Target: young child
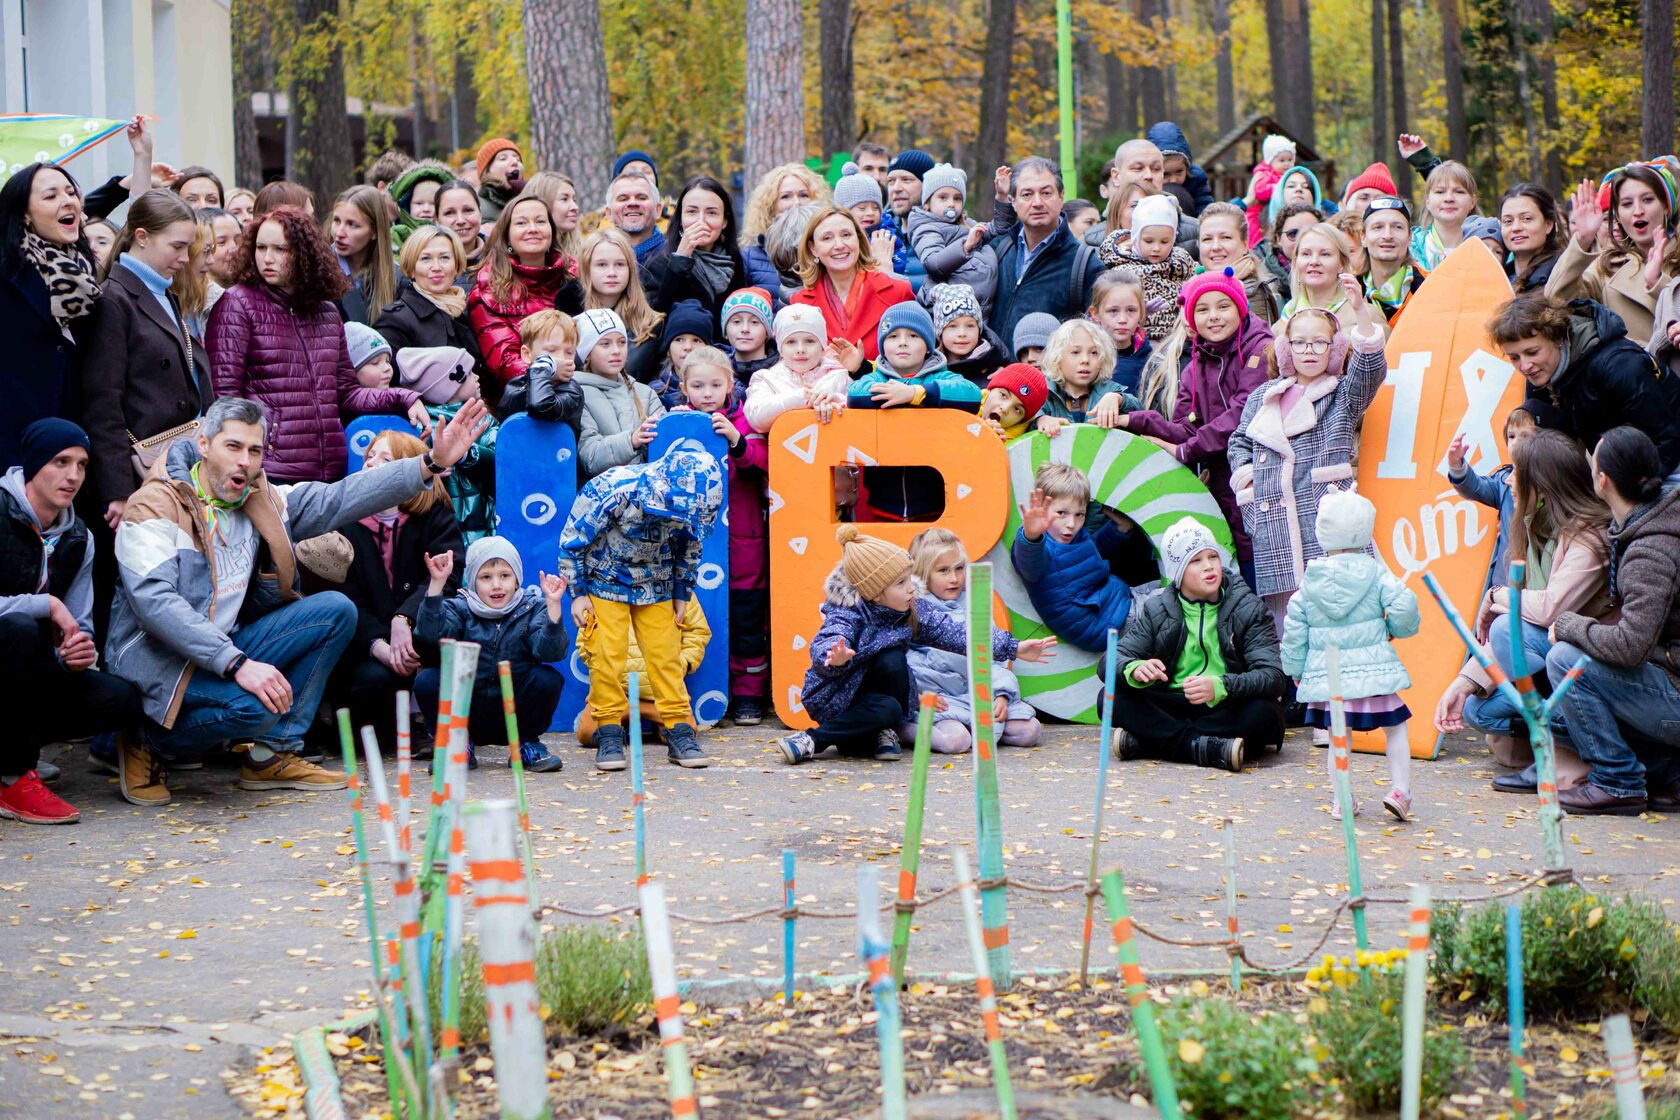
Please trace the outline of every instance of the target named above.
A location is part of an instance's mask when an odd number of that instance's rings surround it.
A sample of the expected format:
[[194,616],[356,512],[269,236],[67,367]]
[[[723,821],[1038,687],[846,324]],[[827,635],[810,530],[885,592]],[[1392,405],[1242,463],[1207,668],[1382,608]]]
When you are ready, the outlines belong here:
[[[463,348],[452,346],[404,347],[396,356],[399,384],[418,393],[434,426],[456,415],[464,404],[480,396],[480,385],[472,355]],[[495,455],[499,426],[492,420],[464,456],[443,478],[465,541],[471,543],[493,532],[496,524],[495,501]]]
[[1278,134],[1270,134],[1262,141],[1262,160],[1252,169],[1250,186],[1244,200],[1249,247],[1253,248],[1259,244],[1269,223],[1265,221],[1265,215],[1282,175],[1295,165],[1297,154],[1294,142],[1286,137]]
[[684,365],[692,352],[701,347],[713,345],[713,332],[710,314],[698,300],[684,300],[677,303],[666,316],[661,342],[666,358],[654,382],[654,388],[662,404],[669,410],[683,403],[681,376]]
[[[918,623],[935,616],[945,616],[955,628],[965,627],[968,556],[958,535],[938,527],[925,530],[912,539],[910,550],[918,593],[915,610]],[[967,753],[972,745],[967,656],[917,642],[909,650],[908,662],[917,690],[934,692],[945,704],[935,715],[930,744],[934,752],[945,754]],[[993,716],[1000,746],[1035,747],[1043,730],[1033,708],[1022,699],[1019,682],[1010,668],[999,662],[992,667]],[[1019,642],[1018,658],[1027,661],[1047,660],[1056,643],[1055,637]],[[915,719],[908,719],[900,728],[900,741],[913,746],[917,729]],[[994,642],[1005,632],[994,628]]]
[[1287,684],[1280,662],[1279,644],[1267,608],[1236,573],[1224,571],[1212,533],[1196,519],[1186,516],[1169,528],[1162,541],[1162,567],[1172,586],[1145,599],[1120,637],[1116,653],[1125,680],[1115,696],[1113,751],[1122,760],[1149,755],[1237,772],[1242,768],[1245,752],[1283,743],[1284,721],[1280,699]]
[[[1285,606],[1311,559],[1323,554],[1313,530],[1321,494],[1354,486],[1353,461],[1362,417],[1385,379],[1384,333],[1368,303],[1359,299],[1358,326],[1350,338],[1334,314],[1322,308],[1304,308],[1281,323],[1271,353],[1275,376],[1249,395],[1227,449],[1231,488],[1253,550],[1254,590],[1264,598],[1281,633]],[[1358,280],[1343,273],[1343,290],[1358,292]]]
[[520,322],[521,360],[526,364],[528,389],[525,409],[532,418],[569,424],[577,433],[583,407],[583,389],[575,380],[577,343],[579,339],[577,324],[569,315],[554,309],[547,309],[528,316]]
[[344,324],[346,345],[358,384],[365,388],[385,388],[391,385],[394,373],[394,353],[388,341],[370,326],[352,321]]
[[1043,369],[1042,356],[1049,339],[1060,324],[1056,317],[1046,312],[1030,312],[1018,321],[1010,343],[1016,360]]
[[[1298,682],[1297,698],[1308,705],[1308,726],[1329,730],[1331,690],[1326,676],[1325,649],[1340,649],[1340,677],[1349,731],[1383,730],[1392,784],[1382,806],[1402,822],[1410,819],[1410,753],[1406,725],[1411,712],[1397,694],[1412,683],[1391,642],[1417,633],[1421,624],[1418,600],[1370,552],[1376,510],[1369,500],[1354,492],[1331,490],[1320,500],[1315,521],[1316,535],[1326,554],[1310,563],[1299,591],[1290,599],[1282,645],[1282,668]],[[1332,816],[1341,819],[1340,804],[1333,801]],[[1334,780],[1334,757],[1327,751],[1327,762]]]
[[968,221],[964,213],[966,190],[966,172],[949,164],[937,164],[922,177],[921,205],[911,208],[905,227],[913,251],[926,269],[928,283],[922,287],[922,300],[927,303],[929,286],[939,283],[958,283],[970,286],[983,309],[989,309],[996,291],[998,262],[994,249],[986,242],[988,227]]
[[1147,300],[1142,282],[1129,270],[1122,268],[1104,271],[1093,284],[1086,317],[1107,333],[1115,351],[1114,383],[1127,393],[1136,396],[1144,369],[1152,352],[1152,345],[1143,329]]
[[770,693],[768,499],[768,441],[747,420],[733,390],[735,385],[729,358],[716,348],[703,347],[690,354],[682,376],[686,407],[710,415],[714,430],[727,441],[730,647],[729,656],[733,722],[740,727],[761,724]]
[[1267,380],[1266,353],[1273,340],[1271,330],[1259,316],[1251,315],[1244,286],[1227,270],[1203,273],[1189,281],[1183,289],[1182,317],[1190,336],[1191,360],[1179,378],[1178,396],[1169,419],[1157,410],[1134,411],[1121,418],[1118,425],[1162,444],[1182,463],[1203,474],[1208,487],[1232,527],[1239,565],[1246,578],[1252,574],[1252,550],[1230,481],[1229,442],[1252,392]]
[[834,205],[850,212],[867,234],[879,227],[882,220],[884,202],[882,184],[872,176],[862,172],[856,163],[849,161],[843,165],[841,175],[834,185],[833,194]]
[[861,351],[844,338],[828,344],[825,323],[818,308],[796,304],[784,307],[773,317],[778,361],[752,375],[747,391],[743,412],[755,431],[766,434],[782,412],[810,407],[823,424],[845,409],[852,371],[862,364]]
[[890,307],[880,318],[877,330],[879,357],[872,372],[852,383],[846,402],[852,407],[885,408],[904,406],[947,406],[976,411],[982,395],[979,388],[946,367],[944,355],[938,351],[933,322],[921,305],[908,300]]
[[628,377],[623,371],[629,348],[627,328],[616,312],[604,307],[583,311],[577,320],[579,335],[576,358],[581,367],[575,378],[583,392],[583,407],[579,423],[578,450],[580,480],[587,481],[610,468],[646,461],[646,447],[653,441],[657,420],[667,410],[651,388]]
[[1083,650],[1104,652],[1108,629],[1124,629],[1132,604],[1132,589],[1110,570],[1110,564],[1086,527],[1091,494],[1088,476],[1068,464],[1050,462],[1040,467],[1034,477],[1034,488],[1027,505],[1020,507],[1022,522],[1011,548],[1011,561],[1041,619],[1057,636]]
[[595,722],[596,769],[612,772],[626,768],[624,720],[628,713],[622,671],[612,671],[627,662],[632,629],[646,665],[646,686],[665,730],[669,761],[689,769],[710,765],[697,739],[681,661],[679,634],[696,580],[702,540],[711,532],[722,501],[723,478],[713,457],[675,448],[657,460],[612,468],[589,481],[579,492],[560,537],[561,571],[574,582],[573,620],[581,630],[592,621],[597,628],[588,704]]
[[1433,271],[1449,253],[1466,239],[1465,223],[1477,210],[1477,188],[1474,176],[1465,165],[1454,160],[1447,160],[1436,165],[1427,176],[1425,205],[1426,219],[1412,231],[1411,257],[1424,271]]
[[[1497,511],[1498,532],[1483,591],[1485,595],[1490,589],[1508,585],[1509,537],[1515,506],[1511,464],[1501,465],[1485,476],[1477,472],[1465,461],[1466,442],[1461,432],[1448,448],[1448,480],[1460,496]],[[1518,443],[1542,429],[1563,430],[1563,419],[1554,407],[1544,400],[1526,400],[1510,412],[1505,421],[1504,433],[1508,452],[1513,451]]]
[[1048,382],[1037,367],[1023,363],[1013,363],[1000,369],[989,379],[980,410],[981,418],[1006,442],[1030,433],[1035,418],[1044,406],[1049,396]]
[[928,299],[939,350],[946,360],[947,368],[977,386],[984,386],[991,374],[1007,361],[1002,343],[985,323],[981,306],[972,289],[962,284],[940,284],[926,287],[922,291]]
[[1128,238],[1121,230],[1111,234],[1099,249],[1099,257],[1111,268],[1125,267],[1140,279],[1152,311],[1146,310],[1145,333],[1150,340],[1162,340],[1172,329],[1176,317],[1180,288],[1195,272],[1195,264],[1188,252],[1175,246],[1179,217],[1178,205],[1170,196],[1158,194],[1144,197],[1133,210]]
[[[918,618],[912,559],[905,550],[885,540],[861,534],[855,525],[841,524],[836,532],[843,556],[825,582],[822,625],[810,644],[811,667],[804,677],[800,703],[819,724],[814,730],[797,732],[776,741],[788,765],[804,763],[831,745],[844,754],[866,754],[884,762],[901,759],[899,729],[917,710],[917,683],[907,662],[913,640],[951,653],[966,654],[966,626],[941,613]],[[1003,631],[993,631],[993,661],[1010,661],[1021,655],[1021,644]]]
[[1123,413],[1140,407],[1137,399],[1126,393],[1112,378],[1115,360],[1114,348],[1106,331],[1091,321],[1075,319],[1061,324],[1051,336],[1043,353],[1043,369],[1049,381],[1049,395],[1037,421],[1038,429],[1054,439],[1068,423],[1092,423],[1105,428],[1115,427]]
[[1280,215],[1291,206],[1306,205],[1332,212],[1324,203],[1322,188],[1313,172],[1305,165],[1295,165],[1284,171],[1274,191],[1266,213],[1267,228],[1272,226]]
[[773,318],[771,295],[762,288],[748,287],[731,292],[725,299],[720,312],[720,324],[724,333],[724,339],[731,351],[734,374],[743,394],[755,373],[776,364],[778,354],[771,341]]
[[[521,761],[526,768],[540,772],[559,771],[564,763],[543,746],[539,736],[548,730],[561,695],[564,680],[549,663],[564,660],[569,646],[560,611],[567,578],[539,572],[539,587],[523,587],[523,563],[517,551],[506,538],[485,535],[467,548],[464,578],[454,598],[442,597],[454,565],[454,553],[425,554],[429,583],[415,622],[415,639],[434,645],[445,639],[479,643],[496,655],[478,659],[468,733],[473,743],[501,743],[506,737],[498,665],[500,659],[511,662]],[[422,668],[415,677],[415,695],[424,721],[437,710],[441,679],[437,668]],[[469,768],[477,769],[476,753],[469,745]]]
[[[660,720],[658,706],[646,685],[648,674],[645,660],[632,630],[628,640],[628,651],[622,663],[618,686],[625,696],[626,711],[628,703],[628,678],[631,673],[639,674],[643,683],[637,716],[641,720],[645,742],[663,742],[667,732]],[[713,633],[696,597],[691,596],[681,619],[676,625],[678,644],[679,671],[684,679],[702,664]],[[597,624],[591,613],[577,629],[578,660],[592,672],[604,642],[602,629]],[[576,733],[579,747],[594,750],[599,723],[586,705],[577,718]],[[602,661],[602,674],[609,674],[608,661]]]

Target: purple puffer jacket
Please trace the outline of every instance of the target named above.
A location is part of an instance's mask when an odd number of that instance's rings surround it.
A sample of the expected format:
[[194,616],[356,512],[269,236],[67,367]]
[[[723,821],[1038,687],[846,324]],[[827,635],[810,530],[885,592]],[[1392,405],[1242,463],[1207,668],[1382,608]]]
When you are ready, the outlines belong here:
[[347,351],[342,319],[333,304],[323,301],[313,314],[298,314],[268,285],[239,284],[228,289],[218,301],[208,323],[206,339],[216,397],[237,396],[258,400],[267,413],[267,435],[263,466],[266,476],[275,482],[336,481],[346,473],[347,449],[341,414],[405,413],[419,397],[411,390],[366,388],[358,385]]

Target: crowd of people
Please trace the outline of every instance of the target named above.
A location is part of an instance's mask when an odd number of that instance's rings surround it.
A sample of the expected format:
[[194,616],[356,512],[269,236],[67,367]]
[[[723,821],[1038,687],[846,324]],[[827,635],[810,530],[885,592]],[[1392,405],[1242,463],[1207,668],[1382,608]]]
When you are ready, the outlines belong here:
[[[90,737],[89,765],[113,771],[129,803],[167,804],[171,777],[219,749],[238,751],[242,789],[343,789],[346,775],[320,764],[338,706],[388,735],[399,690],[412,692],[421,724],[437,708],[440,642],[480,643],[471,736],[501,741],[499,661],[512,666],[522,763],[541,772],[564,764],[545,744],[573,634],[591,682],[578,736],[603,772],[625,768],[626,720],[641,718],[678,766],[707,766],[686,684],[712,634],[694,592],[703,540],[728,533],[730,719],[754,727],[770,707],[768,432],[783,413],[808,409],[820,423],[855,408],[951,408],[975,414],[1004,441],[1090,424],[1147,439],[1202,479],[1230,526],[1230,565],[1206,525],[1187,518],[1153,542],[1070,465],[1047,462],[1023,498],[1010,560],[1052,637],[1023,641],[996,631],[993,721],[1004,745],[1035,746],[1043,728],[1007,666],[1121,639],[1113,751],[1236,770],[1295,723],[1328,738],[1327,653],[1338,649],[1350,727],[1385,734],[1391,781],[1383,807],[1403,821],[1412,815],[1406,669],[1394,646],[1419,628],[1418,600],[1375,558],[1372,504],[1354,491],[1360,424],[1386,375],[1386,335],[1448,253],[1477,239],[1502,263],[1513,292],[1486,330],[1527,383],[1527,400],[1504,421],[1511,464],[1467,463],[1462,439],[1447,457],[1451,485],[1499,514],[1498,541],[1474,625],[1505,671],[1549,693],[1584,652],[1593,660],[1560,703],[1560,801],[1573,812],[1680,808],[1680,365],[1679,160],[1631,162],[1563,198],[1521,181],[1486,208],[1470,170],[1403,136],[1399,152],[1426,177],[1417,210],[1377,162],[1331,194],[1283,136],[1267,137],[1243,198],[1215,199],[1181,129],[1165,121],[1119,146],[1092,201],[1067,198],[1060,168],[1034,156],[992,173],[990,221],[976,222],[967,174],[925,152],[861,144],[833,185],[800,162],[774,168],[738,201],[709,174],[662,185],[655,155],[634,149],[615,158],[605,199],[583,199],[562,171],[529,171],[518,143],[494,137],[462,168],[388,152],[331,202],[285,180],[231,190],[213,169],[155,164],[145,120],[128,127],[132,171],[86,191],[67,168],[37,162],[0,186],[0,315],[11,349],[0,458],[0,641],[22,733],[0,748],[0,815],[35,824],[75,822],[40,747]],[[971,750],[962,610],[968,558],[960,538],[931,523],[907,550],[863,531],[869,522],[935,522],[944,484],[925,468],[864,467],[831,500],[842,558],[825,584],[822,628],[804,651],[803,707],[817,725],[777,740],[790,765],[827,750],[892,761],[912,738],[917,692],[940,695],[934,750]],[[497,425],[520,413],[575,433],[579,494],[558,532],[556,570],[533,572],[496,526]],[[1525,723],[1470,660],[1438,702],[1436,728],[1481,730],[1509,791],[1536,788]],[[728,453],[650,452],[661,416],[678,409],[706,414]],[[352,472],[344,425],[362,416],[389,417]],[[1515,559],[1525,562],[1519,608],[1505,586]],[[630,671],[647,683],[640,712],[629,712]]]

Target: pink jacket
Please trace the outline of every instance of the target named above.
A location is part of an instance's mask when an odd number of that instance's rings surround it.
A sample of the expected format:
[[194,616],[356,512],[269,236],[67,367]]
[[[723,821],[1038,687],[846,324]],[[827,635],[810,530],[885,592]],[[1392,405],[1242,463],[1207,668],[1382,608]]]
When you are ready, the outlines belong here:
[[831,393],[840,399],[842,408],[851,386],[851,375],[837,360],[825,353],[819,367],[803,375],[793,372],[783,360],[754,373],[749,383],[742,412],[755,431],[768,433],[777,418],[786,411],[808,407],[810,394],[819,390]]
[[[1524,591],[1521,597],[1523,621],[1548,629],[1561,614],[1573,613],[1597,620],[1610,616],[1608,547],[1603,533],[1561,537],[1554,553],[1546,588],[1538,591]],[[1509,589],[1497,586],[1485,596],[1481,608],[1483,617],[1509,614]],[[1484,692],[1492,690],[1492,680],[1472,658],[1461,672],[1476,682]]]
[[1255,202],[1245,208],[1248,229],[1249,249],[1255,248],[1268,233],[1264,228],[1263,216],[1266,212],[1273,193],[1282,176],[1269,163],[1261,162],[1254,167],[1253,171],[1261,176],[1255,187]]
[[333,304],[322,301],[312,313],[293,310],[270,285],[238,284],[228,289],[216,303],[205,336],[215,395],[252,398],[263,405],[268,418],[263,471],[272,482],[336,481],[347,472],[347,448],[341,414],[404,413],[420,398],[410,389],[360,387],[348,355],[342,319]]
[[768,587],[768,542],[767,521],[768,441],[765,435],[755,431],[739,405],[732,405],[725,414],[744,437],[728,455],[729,517],[729,581],[731,589],[760,589]]

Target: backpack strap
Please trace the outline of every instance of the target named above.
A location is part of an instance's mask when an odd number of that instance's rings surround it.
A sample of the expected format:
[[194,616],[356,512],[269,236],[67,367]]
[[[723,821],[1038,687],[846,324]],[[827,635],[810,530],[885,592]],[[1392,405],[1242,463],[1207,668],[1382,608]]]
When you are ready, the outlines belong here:
[[1088,294],[1085,278],[1089,262],[1097,251],[1097,247],[1081,240],[1075,253],[1069,287],[1069,299],[1075,315],[1080,314],[1087,305]]

